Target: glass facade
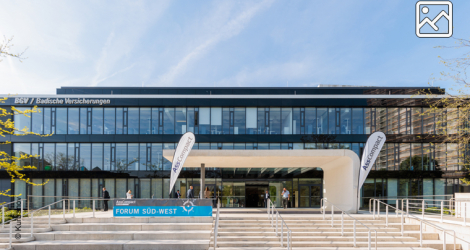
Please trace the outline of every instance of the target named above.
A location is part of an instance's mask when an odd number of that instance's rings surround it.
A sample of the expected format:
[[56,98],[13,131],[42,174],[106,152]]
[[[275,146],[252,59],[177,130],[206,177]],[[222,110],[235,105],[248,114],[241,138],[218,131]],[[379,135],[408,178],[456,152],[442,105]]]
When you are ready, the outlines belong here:
[[[304,107],[300,108],[290,107],[267,107],[263,108],[245,107],[228,108],[224,107],[167,107],[163,108],[153,107],[128,108],[40,108],[41,113],[35,113],[29,117],[18,115],[16,123],[17,128],[32,127],[33,132],[44,134],[54,130],[56,134],[183,134],[188,131],[198,134],[281,134],[285,135],[300,134],[369,134],[377,131],[381,131],[387,134],[435,134],[439,132],[434,129],[434,119],[420,115],[427,109],[422,107],[402,108],[336,108]],[[452,122],[447,122],[446,133],[455,133],[457,126]],[[454,117],[459,114],[454,111],[449,111],[448,117]],[[51,124],[51,119],[56,122]],[[52,113],[47,112],[52,109]]]
[[[162,156],[165,149],[174,149],[181,135],[188,131],[196,134],[196,143],[193,149],[210,150],[291,150],[350,149],[360,156],[369,134],[380,130],[387,135],[387,141],[381,151],[361,191],[362,197],[381,196],[448,195],[469,189],[453,174],[463,170],[458,145],[425,139],[417,139],[423,135],[436,134],[453,134],[459,130],[455,121],[459,114],[458,110],[449,109],[444,116],[422,115],[427,109],[422,103],[410,98],[394,98],[394,94],[414,93],[412,89],[397,89],[393,90],[358,88],[253,89],[247,88],[224,89],[227,93],[217,89],[179,89],[167,90],[163,88],[158,91],[180,95],[174,98],[145,97],[141,98],[121,96],[117,97],[104,92],[112,102],[105,105],[39,105],[38,112],[28,116],[20,115],[14,117],[16,127],[20,129],[27,128],[36,133],[53,135],[49,137],[27,136],[17,140],[13,137],[9,150],[16,156],[26,153],[39,156],[17,162],[20,166],[34,166],[38,169],[23,171],[35,184],[50,180],[44,187],[33,187],[20,181],[10,185],[14,193],[55,196],[101,196],[101,187],[106,186],[112,197],[124,197],[127,190],[131,189],[137,198],[170,198],[168,187],[171,163]],[[280,190],[285,187],[290,190],[292,196],[291,207],[318,207],[322,194],[323,172],[319,169],[289,168],[257,168],[207,169],[206,183],[214,197],[220,197],[223,207],[241,207],[262,206],[264,201],[253,199],[257,192],[269,192],[274,203],[281,206]],[[196,169],[184,168],[175,186],[185,198],[190,184],[199,190],[199,173]],[[194,94],[225,95],[230,92],[234,97],[195,98]],[[311,98],[294,96],[307,91],[319,95]],[[345,97],[324,98],[319,96],[325,93]],[[447,125],[443,128],[436,129],[437,121]],[[374,94],[388,95],[388,98],[368,96]],[[256,96],[236,97],[248,93]],[[58,89],[62,94],[70,90]],[[87,88],[78,90],[86,94]],[[350,98],[350,94],[363,97]],[[100,88],[92,88],[97,91],[106,91]],[[141,89],[126,89],[133,92]],[[91,95],[84,98],[96,98]],[[18,110],[25,110],[25,105]]]

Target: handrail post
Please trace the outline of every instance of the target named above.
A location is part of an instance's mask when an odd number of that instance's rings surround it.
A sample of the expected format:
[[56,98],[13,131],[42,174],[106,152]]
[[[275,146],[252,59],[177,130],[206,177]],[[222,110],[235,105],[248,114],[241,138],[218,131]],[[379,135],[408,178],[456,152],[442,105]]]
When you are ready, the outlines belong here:
[[409,217],[409,199],[406,199],[406,209],[407,217]]
[[353,233],[354,247],[356,247],[356,220],[354,220],[353,223]]
[[323,212],[322,210],[323,214],[323,220],[325,220],[326,208],[326,201],[325,203],[324,199],[322,199],[322,205],[323,203],[322,208]]
[[446,230],[443,230],[443,250],[446,250]]
[[279,214],[280,213],[276,212],[276,236],[280,235],[278,233],[278,220]]
[[283,224],[284,224],[282,220],[281,223],[281,247],[283,247],[283,240],[284,236],[283,231]]
[[464,204],[464,226],[466,227],[467,226],[466,223],[466,201]]
[[368,249],[371,250],[371,232],[369,229],[368,234]]
[[33,226],[34,218],[33,220],[34,212],[32,212],[31,215],[31,237],[33,237]]
[[377,200],[377,218],[380,219],[380,200]]
[[334,224],[334,207],[332,204],[331,209],[331,225],[333,228]]
[[268,218],[269,220],[269,211],[270,205],[270,201],[269,197],[266,201],[267,212]]
[[342,212],[341,215],[341,236],[344,236],[344,212]]
[[377,230],[373,230],[375,231],[375,249],[377,250],[378,246],[377,235]]
[[21,210],[21,220],[23,220],[23,199],[20,200]]
[[93,198],[93,218],[95,218],[95,201]]
[[420,247],[424,246],[423,245],[423,222],[421,219],[420,224]]
[[63,201],[63,218],[65,221],[65,198]]
[[12,222],[10,222],[10,226],[9,224],[10,228],[9,243],[9,249],[12,249]]
[[51,226],[51,207],[49,204],[48,208],[49,216],[49,229]]
[[75,218],[75,200],[73,200],[73,218]]
[[455,230],[453,230],[454,234],[453,233],[454,239],[454,250],[456,250],[456,235]]
[[443,223],[443,201],[441,201],[441,223]]
[[402,211],[401,214],[401,234],[403,237],[404,233],[404,211]]
[[388,227],[388,210],[389,212],[388,206],[384,206],[386,207],[386,227]]
[[[422,217],[424,220],[425,212],[425,203],[423,198],[422,203]],[[441,208],[442,206],[442,201],[441,203]]]
[[2,228],[4,228],[4,216],[5,212],[4,207],[2,204]]
[[373,219],[375,220],[376,203],[375,200],[374,198],[373,205]]
[[397,198],[396,203],[396,212],[395,210],[396,214],[396,217],[398,217],[399,202],[399,201]]

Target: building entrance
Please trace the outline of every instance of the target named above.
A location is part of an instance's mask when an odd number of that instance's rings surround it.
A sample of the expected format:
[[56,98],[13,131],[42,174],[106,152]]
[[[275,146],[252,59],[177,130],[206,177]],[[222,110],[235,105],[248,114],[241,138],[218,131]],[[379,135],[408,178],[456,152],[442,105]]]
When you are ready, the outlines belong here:
[[[209,198],[216,198],[215,189],[215,184],[206,184],[206,187],[208,187],[211,193]],[[195,198],[198,198],[200,194],[201,188],[199,183],[197,184],[192,184],[194,189],[194,194]]]
[[268,190],[269,186],[267,185],[247,185],[245,186],[246,198],[246,207],[264,207],[264,195],[266,190]]
[[300,203],[299,206],[302,207],[320,207],[321,205],[322,193],[322,185],[320,184],[303,184],[299,185],[299,187],[300,192],[299,193],[299,199]]

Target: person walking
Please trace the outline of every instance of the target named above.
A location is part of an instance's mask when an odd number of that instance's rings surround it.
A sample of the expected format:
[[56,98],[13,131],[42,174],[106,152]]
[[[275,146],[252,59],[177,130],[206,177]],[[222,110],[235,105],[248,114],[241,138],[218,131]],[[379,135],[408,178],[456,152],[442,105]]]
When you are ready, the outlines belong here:
[[128,190],[127,194],[126,192],[126,199],[132,199],[133,197],[132,192],[131,194],[131,190]]
[[282,200],[283,208],[286,209],[288,204],[288,202],[290,198],[290,192],[284,188],[283,189],[282,196]]
[[266,190],[265,193],[264,198],[264,202],[266,208],[268,205],[268,201],[270,198],[270,196],[268,190]]
[[178,198],[177,199],[181,198],[181,195],[179,190],[177,190],[174,196],[174,198]]
[[110,197],[109,192],[105,189],[107,188],[103,187],[102,192],[103,201],[104,207],[104,211],[108,211],[108,201]]
[[190,186],[190,188],[187,193],[187,198],[194,198],[194,195],[193,186]]
[[204,198],[208,199],[211,198],[211,190],[210,192],[208,187],[207,186],[204,192]]

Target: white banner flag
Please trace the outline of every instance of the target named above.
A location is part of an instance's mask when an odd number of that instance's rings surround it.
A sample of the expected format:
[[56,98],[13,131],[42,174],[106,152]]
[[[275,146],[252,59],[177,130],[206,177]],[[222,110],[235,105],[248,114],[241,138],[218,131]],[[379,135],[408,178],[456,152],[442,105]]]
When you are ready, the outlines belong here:
[[183,165],[193,146],[195,142],[195,135],[190,132],[186,132],[181,138],[175,151],[173,159],[171,171],[170,188],[169,190],[170,194],[179,175],[183,167]]
[[371,134],[368,139],[365,145],[363,153],[360,167],[359,182],[358,190],[360,190],[367,177],[381,150],[384,144],[386,137],[384,133],[380,132],[376,132]]

